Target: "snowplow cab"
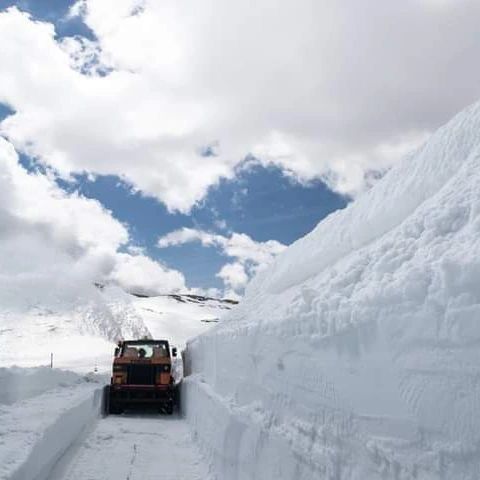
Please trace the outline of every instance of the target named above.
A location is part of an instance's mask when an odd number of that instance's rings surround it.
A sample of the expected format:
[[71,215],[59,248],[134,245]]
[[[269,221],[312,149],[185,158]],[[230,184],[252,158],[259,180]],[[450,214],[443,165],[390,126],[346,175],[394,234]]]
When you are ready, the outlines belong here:
[[177,395],[175,381],[172,375],[172,357],[176,357],[176,348],[171,349],[168,340],[151,340],[128,340],[119,342],[114,354],[111,382],[105,389],[104,400],[104,409],[107,414],[116,414],[121,413],[126,409],[137,407],[144,407],[155,408],[168,414],[173,413]]

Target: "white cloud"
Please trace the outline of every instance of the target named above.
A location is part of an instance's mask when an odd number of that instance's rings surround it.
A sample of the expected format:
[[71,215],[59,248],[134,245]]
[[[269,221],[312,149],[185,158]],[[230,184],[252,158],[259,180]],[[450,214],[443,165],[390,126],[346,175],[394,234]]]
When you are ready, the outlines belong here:
[[144,255],[133,255],[118,253],[115,266],[109,277],[113,281],[120,285],[129,292],[150,295],[166,294],[179,292],[184,293],[187,291],[184,275],[177,271],[169,269],[159,263]]
[[0,137],[0,297],[3,305],[15,302],[22,297],[26,302],[34,303],[39,299],[59,299],[63,296],[71,297],[85,293],[91,288],[93,280],[101,278],[112,268],[116,249],[128,240],[128,233],[125,227],[113,218],[98,202],[74,195],[69,195],[60,189],[46,175],[29,173],[20,166],[16,152],[10,144]]
[[226,287],[231,289],[236,292],[243,290],[246,286],[248,282],[249,278],[243,264],[239,262],[229,263],[223,266],[217,275],[220,278],[224,281]]
[[20,164],[13,146],[0,137],[0,302],[1,306],[31,306],[38,303],[74,302],[82,298],[90,298],[94,293],[93,282],[98,281],[114,281],[125,288],[148,289],[153,292],[156,286],[162,291],[185,289],[184,277],[178,272],[170,270],[137,252],[133,255],[121,253],[117,250],[129,241],[128,229],[118,221],[97,201],[85,198],[75,193],[68,194],[57,186],[52,178],[40,173],[29,173]]
[[214,223],[217,228],[221,230],[228,230],[228,226],[226,221],[223,219],[216,219]]
[[[0,205],[2,216],[9,218],[11,222],[20,226],[25,225],[33,226],[53,239],[56,244],[65,246],[64,250],[71,252],[73,258],[77,252],[96,251],[110,253],[115,252],[118,247],[128,241],[128,232],[124,225],[113,218],[110,213],[97,201],[81,197],[76,193],[68,194],[57,186],[50,176],[40,173],[28,173],[20,164],[16,153],[12,145],[0,137],[0,161],[1,201]],[[1,231],[6,235],[15,231],[4,227]]]
[[[173,231],[162,237],[158,238],[158,246],[161,248],[165,248],[171,246],[182,245],[190,242],[199,241],[205,245],[212,245],[215,240],[215,235],[199,230],[185,227],[178,230]],[[224,237],[218,236],[218,240],[219,239]]]
[[[71,13],[81,14],[99,39],[97,44],[76,40],[56,41],[51,25],[35,22],[13,8],[0,15],[0,99],[18,112],[2,123],[1,131],[18,147],[36,156],[66,175],[76,171],[120,175],[144,193],[157,197],[171,209],[186,211],[222,176],[233,176],[233,167],[252,151],[265,163],[276,163],[301,181],[323,175],[336,190],[354,193],[364,188],[366,172],[387,168],[407,150],[419,144],[430,131],[480,95],[478,54],[480,43],[476,18],[480,16],[480,3],[467,0],[450,1],[412,0],[401,2],[370,1],[367,5],[357,1],[267,0],[254,4],[229,0],[178,1],[172,0],[81,0]],[[111,74],[100,78],[92,61],[98,57]],[[215,145],[215,155],[202,157],[197,153],[207,145]]]
[[[153,195],[162,200],[168,207],[186,210],[204,195],[206,189],[222,175],[230,175],[230,165],[225,162],[218,162],[215,157],[200,157],[195,149],[212,139],[197,127],[206,119],[203,101],[171,94],[165,87],[163,80],[150,74],[136,73],[126,69],[116,71],[105,77],[82,74],[71,67],[72,61],[78,65],[81,48],[75,50],[70,39],[64,49],[54,38],[54,31],[50,25],[33,21],[15,9],[0,14],[1,49],[0,100],[10,105],[17,113],[2,122],[1,131],[18,148],[48,164],[65,177],[74,172],[90,172],[98,174],[115,174],[132,183],[145,194]],[[88,48],[87,61],[91,59],[91,48]],[[68,55],[74,51],[75,59]]]
[[164,248],[181,245],[197,241],[206,247],[216,247],[226,256],[237,260],[223,266],[217,276],[223,280],[226,288],[238,292],[244,288],[251,277],[271,263],[277,255],[287,247],[274,239],[264,242],[257,242],[245,234],[234,233],[229,237],[189,228],[183,228],[172,232],[160,238],[157,244],[159,248]]
[[226,243],[224,249],[224,253],[230,257],[236,258],[243,262],[252,262],[255,271],[271,263],[276,255],[282,252],[287,247],[276,240],[269,240],[265,242],[257,242],[250,238],[248,235],[244,234],[233,233]]
[[196,241],[200,241],[205,246],[212,246],[214,245],[222,247],[227,244],[228,241],[226,237],[209,233],[201,230],[184,227],[181,229],[173,231],[164,236],[159,238],[158,243],[158,247],[163,248],[180,245]]
[[183,228],[172,232],[158,239],[158,246],[161,248],[180,245],[196,241],[201,242],[203,246],[214,246],[218,248],[227,256],[236,258],[243,262],[250,261],[258,265],[269,264],[273,258],[284,250],[286,246],[274,240],[270,240],[265,242],[257,242],[245,234],[234,233],[229,237],[217,234],[214,234],[201,230],[184,227]]

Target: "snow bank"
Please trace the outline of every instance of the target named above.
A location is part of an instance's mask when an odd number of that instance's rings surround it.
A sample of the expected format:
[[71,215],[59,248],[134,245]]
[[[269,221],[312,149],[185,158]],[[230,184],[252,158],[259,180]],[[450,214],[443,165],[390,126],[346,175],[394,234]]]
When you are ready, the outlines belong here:
[[294,244],[250,284],[243,302],[216,328],[188,343],[187,357],[193,374],[184,382],[184,407],[187,417],[216,468],[219,478],[334,479],[436,479],[475,480],[480,476],[480,310],[480,103],[465,110],[430,138],[429,142],[386,175],[372,190],[345,209],[330,216],[311,233]]
[[55,388],[76,385],[84,380],[73,372],[60,370],[44,367],[23,369],[25,368],[12,367],[14,368],[0,368],[0,404],[11,404],[40,394],[44,392]]
[[463,167],[465,173],[479,165],[475,158],[478,153],[480,118],[479,107],[477,103],[458,115],[446,125],[438,130],[424,146],[407,157],[395,167],[372,189],[344,210],[335,212],[318,225],[311,233],[293,244],[270,269],[257,277],[256,281],[252,282],[250,290],[257,290],[261,284],[263,291],[280,292],[288,288],[299,284],[316,275],[346,256],[361,249],[400,225],[424,202],[434,197],[459,173],[458,168]]
[[[102,384],[86,380],[72,373],[55,371],[49,376],[41,369],[20,373],[20,369],[15,369],[10,376],[3,373],[2,380],[7,378],[11,385],[11,377],[30,377],[34,385],[47,378],[51,385],[55,383],[62,386],[26,400],[19,400],[10,405],[0,405],[0,480],[47,480],[51,470],[56,463],[81,434],[100,415]],[[33,390],[24,391],[26,396],[32,396]]]

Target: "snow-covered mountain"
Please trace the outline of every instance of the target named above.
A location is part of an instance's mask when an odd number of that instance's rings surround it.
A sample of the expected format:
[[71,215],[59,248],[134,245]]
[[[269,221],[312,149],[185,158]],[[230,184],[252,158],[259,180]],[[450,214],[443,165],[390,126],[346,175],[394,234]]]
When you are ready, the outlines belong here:
[[219,300],[189,295],[169,295],[154,297],[141,297],[128,294],[116,287],[93,288],[88,297],[82,297],[72,303],[66,301],[39,303],[32,305],[23,305],[17,300],[15,308],[0,309],[0,367],[18,366],[33,367],[50,364],[52,352],[54,366],[77,371],[110,371],[114,344],[118,339],[125,338],[159,337],[167,339],[182,349],[187,339],[204,332],[217,322],[222,315],[236,303],[228,300]]
[[210,298],[194,295],[163,295],[151,297],[136,297],[132,302],[137,312],[142,318],[152,337],[157,338],[165,338],[178,347],[183,348],[187,340],[205,332],[218,322],[223,315],[234,307],[237,302]]
[[220,478],[333,479],[440,479],[471,480],[480,478],[480,286],[480,103],[459,114],[431,137],[428,143],[398,164],[370,191],[320,223],[314,231],[291,246],[251,283],[241,304],[216,327],[188,344],[188,360],[193,373],[184,384],[187,416]]
[[15,307],[0,309],[0,366],[38,366],[50,364],[50,356],[53,352],[54,366],[73,370],[90,371],[97,367],[110,364],[114,340],[124,337],[141,337],[149,334],[141,317],[137,312],[128,295],[116,287],[100,291],[94,288],[87,297],[83,296],[74,301],[67,301],[63,298],[57,302],[49,302],[26,305],[18,300]]

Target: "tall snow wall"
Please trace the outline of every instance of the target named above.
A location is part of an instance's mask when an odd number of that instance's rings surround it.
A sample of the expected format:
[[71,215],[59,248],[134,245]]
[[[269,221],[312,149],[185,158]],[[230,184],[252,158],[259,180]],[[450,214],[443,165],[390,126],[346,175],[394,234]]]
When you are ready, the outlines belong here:
[[250,284],[243,302],[218,327],[188,343],[187,358],[192,373],[184,383],[183,401],[186,415],[220,479],[298,479],[372,480],[379,479],[439,479],[472,480],[480,478],[480,103],[459,114],[432,136],[428,143],[398,164],[370,191],[343,210],[330,215],[309,234],[294,244]]

